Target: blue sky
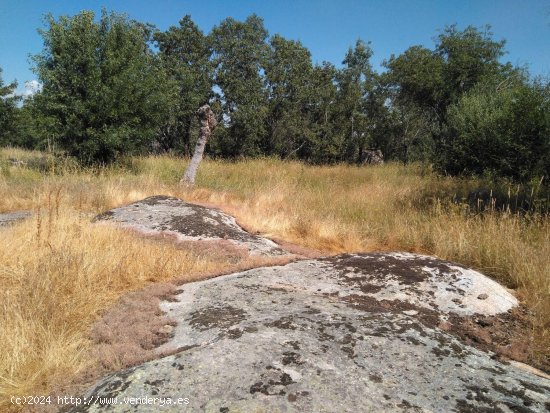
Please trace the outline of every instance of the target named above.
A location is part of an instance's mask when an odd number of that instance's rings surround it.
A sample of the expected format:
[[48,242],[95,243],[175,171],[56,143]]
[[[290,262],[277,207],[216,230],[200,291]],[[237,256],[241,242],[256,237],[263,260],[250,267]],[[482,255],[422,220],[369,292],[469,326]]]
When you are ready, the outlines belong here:
[[517,65],[528,65],[532,74],[550,76],[550,0],[419,0],[415,1],[397,0],[262,0],[237,0],[233,1],[211,0],[114,0],[92,1],[60,0],[56,1],[0,0],[0,66],[3,70],[2,78],[7,82],[17,79],[20,91],[24,89],[24,82],[36,79],[27,55],[38,53],[42,47],[42,41],[36,30],[42,26],[42,16],[48,12],[58,15],[73,15],[84,9],[100,11],[102,7],[124,13],[137,20],[153,23],[162,30],[177,24],[180,18],[188,13],[206,33],[223,18],[230,16],[241,20],[253,12],[263,17],[270,34],[279,33],[288,38],[299,40],[311,50],[314,62],[329,61],[339,65],[347,49],[359,38],[372,42],[374,67],[379,69],[379,64],[392,54],[399,54],[409,46],[419,44],[431,47],[439,29],[456,22],[460,28],[470,25],[481,26],[490,23],[495,39],[507,39],[505,59]]

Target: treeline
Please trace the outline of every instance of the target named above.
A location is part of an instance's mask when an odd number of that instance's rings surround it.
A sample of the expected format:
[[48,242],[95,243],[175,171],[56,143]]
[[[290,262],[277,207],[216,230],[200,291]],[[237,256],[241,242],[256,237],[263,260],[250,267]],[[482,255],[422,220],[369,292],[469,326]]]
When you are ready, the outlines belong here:
[[268,156],[299,159],[314,163],[363,163],[368,150],[380,149],[386,159],[429,162],[444,173],[506,176],[520,181],[550,175],[550,87],[548,81],[530,79],[526,70],[500,61],[505,52],[505,42],[494,40],[488,28],[447,26],[438,34],[433,49],[415,45],[384,62],[385,71],[377,73],[371,65],[372,50],[369,43],[359,40],[344,55],[341,67],[328,62],[313,64],[309,50],[299,42],[277,35],[269,36],[261,18],[253,14],[244,21],[227,18],[205,35],[188,15],[165,32],[115,13],[104,11],[98,21],[92,12],[86,11],[72,17],[47,17],[42,33],[44,50],[32,59],[43,90],[19,105],[12,93],[16,85],[0,85],[0,145],[16,145],[31,148],[56,147],[86,163],[109,163],[121,155],[156,152],[192,153],[198,125],[194,112],[208,101],[219,118],[219,125],[207,149],[210,156],[229,158]]

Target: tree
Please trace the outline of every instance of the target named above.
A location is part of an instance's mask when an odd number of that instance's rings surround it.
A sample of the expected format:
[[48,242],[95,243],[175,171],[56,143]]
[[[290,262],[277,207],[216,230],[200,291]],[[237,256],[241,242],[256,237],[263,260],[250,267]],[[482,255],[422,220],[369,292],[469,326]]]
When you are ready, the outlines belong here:
[[17,139],[18,117],[18,110],[17,105],[20,98],[14,93],[17,86],[17,82],[12,82],[11,84],[5,85],[2,78],[2,70],[0,67],[0,146],[11,145],[15,144]]
[[190,186],[194,185],[197,171],[200,163],[203,157],[204,150],[207,142],[217,125],[217,121],[215,115],[208,104],[201,106],[196,113],[199,119],[201,126],[194,154],[186,171],[185,172],[183,177],[179,183]]
[[402,136],[401,123],[399,120],[400,112],[393,106],[387,104],[390,95],[383,80],[382,76],[375,74],[373,78],[373,83],[372,88],[365,102],[365,110],[368,115],[368,143],[370,148],[380,150],[386,160],[406,160],[406,150],[400,145],[404,142],[399,138]]
[[98,23],[94,21],[94,12],[84,11],[73,17],[62,16],[56,21],[51,14],[46,17],[46,29],[40,31],[44,41],[44,48],[41,54],[34,57],[35,70],[43,84],[43,90],[40,97],[40,108],[42,115],[53,120],[49,125],[53,129],[56,144],[84,162],[111,162],[120,154],[129,154],[142,151],[149,145],[165,115],[167,98],[173,89],[159,65],[155,64],[155,59],[148,45],[152,30],[150,26],[133,21],[122,15],[109,13],[104,10]]
[[312,131],[312,135],[311,139],[303,150],[304,158],[315,163],[328,163],[335,162],[340,159],[341,142],[337,140],[338,136],[335,132],[335,121],[337,113],[336,108],[336,98],[337,94],[336,79],[337,70],[330,62],[323,62],[323,64],[314,66],[308,90],[309,100],[309,114]]
[[270,41],[271,49],[265,67],[265,74],[269,96],[269,112],[267,120],[269,136],[265,145],[265,153],[270,154],[276,154],[284,158],[292,156],[300,156],[307,142],[311,140],[312,133],[309,116],[310,104],[309,86],[313,70],[310,52],[299,42],[285,39],[279,35],[274,35]]
[[222,106],[224,127],[217,127],[217,151],[231,157],[258,155],[262,153],[262,144],[265,140],[266,134],[266,118],[268,110],[267,94],[264,85],[264,80],[261,73],[264,67],[268,51],[266,40],[268,34],[263,25],[263,20],[255,15],[251,15],[243,23],[228,17],[212,30],[209,37],[214,54],[213,60],[215,69],[215,83],[221,92],[220,101]]
[[207,38],[192,20],[190,16],[186,14],[179,22],[179,27],[172,26],[165,32],[155,32],[154,38],[160,51],[160,58],[164,68],[177,87],[178,92],[175,100],[168,107],[170,115],[168,121],[162,126],[158,141],[164,151],[180,147],[185,155],[190,155],[192,146],[192,129],[196,125],[195,116],[197,108],[208,102],[213,93],[213,66],[210,58],[212,53]]
[[447,125],[447,111],[450,105],[455,104],[463,95],[478,84],[491,80],[501,81],[517,72],[508,64],[502,64],[498,61],[504,54],[504,41],[493,41],[489,26],[480,29],[470,26],[461,31],[455,25],[446,27],[437,38],[434,51],[421,46],[412,46],[399,56],[393,56],[383,64],[389,69],[384,77],[394,111],[399,115],[395,117],[402,132],[400,145],[406,161],[421,158],[432,160],[442,149],[443,132]]
[[394,103],[401,106],[409,106],[414,105],[425,110],[431,111],[433,115],[437,116],[444,111],[443,103],[446,99],[445,92],[445,83],[443,77],[443,71],[445,62],[442,57],[430,50],[421,46],[412,46],[406,50],[403,54],[397,57],[393,55],[383,64],[389,69],[385,80],[392,86],[394,93]]
[[438,133],[440,126],[444,121],[446,106],[448,99],[443,74],[445,62],[442,57],[430,50],[421,46],[412,46],[401,55],[397,57],[393,56],[383,64],[388,68],[388,72],[384,76],[384,80],[387,84],[393,110],[395,114],[396,127],[399,131],[394,146],[397,152],[397,158],[405,162],[417,160],[431,160],[433,156],[434,138]]
[[374,74],[370,61],[372,50],[369,44],[359,39],[353,48],[349,48],[343,62],[344,68],[338,73],[337,78],[338,91],[336,103],[339,114],[337,126],[342,140],[341,156],[342,160],[353,162],[360,162],[368,145],[370,124],[369,115],[366,111],[366,102],[372,89]]
[[479,29],[470,25],[461,31],[457,29],[456,25],[446,26],[438,37],[438,41],[436,45],[435,54],[443,59],[444,63],[442,77],[445,87],[441,88],[447,94],[445,103],[450,104],[456,102],[464,92],[468,91],[480,82],[505,75],[511,70],[511,66],[502,64],[498,61],[505,53],[504,49],[505,41],[493,41],[489,24]]

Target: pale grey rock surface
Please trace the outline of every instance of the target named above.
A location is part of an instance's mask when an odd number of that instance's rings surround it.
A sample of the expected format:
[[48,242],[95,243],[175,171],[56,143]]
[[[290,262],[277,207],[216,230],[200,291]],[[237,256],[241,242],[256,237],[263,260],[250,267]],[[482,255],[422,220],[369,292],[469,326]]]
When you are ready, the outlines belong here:
[[[500,314],[517,305],[515,298],[502,287],[474,271],[434,258],[409,254],[363,254],[299,261],[283,266],[256,269],[182,286],[176,301],[162,304],[168,316],[177,321],[173,338],[158,351],[175,350],[175,354],[105,377],[85,394],[91,405],[77,407],[73,411],[155,412],[160,411],[229,412],[370,412],[399,411],[422,412],[542,412],[550,409],[550,381],[496,360],[488,353],[467,345],[452,335],[438,328],[439,323],[450,317],[467,317],[471,314]],[[160,398],[175,400],[180,397],[189,399],[189,405],[157,406]],[[147,404],[124,405],[125,397],[150,398]],[[98,404],[102,398],[115,398],[119,404]]]
[[266,238],[250,234],[239,226],[234,218],[218,210],[185,202],[175,197],[161,196],[153,196],[140,201],[104,212],[95,218],[95,222],[108,221],[115,222],[122,226],[136,230],[148,235],[172,235],[181,241],[209,241],[226,240],[239,247],[245,248],[253,255],[277,256],[287,254],[276,243]]
[[13,212],[5,213],[0,213],[0,227],[7,226],[30,217],[33,213],[30,211],[17,211]]

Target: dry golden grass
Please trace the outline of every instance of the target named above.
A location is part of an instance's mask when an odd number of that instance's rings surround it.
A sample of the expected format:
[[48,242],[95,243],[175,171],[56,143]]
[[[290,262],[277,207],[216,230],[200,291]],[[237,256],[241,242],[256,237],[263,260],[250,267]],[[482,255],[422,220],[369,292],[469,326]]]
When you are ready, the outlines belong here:
[[170,243],[141,238],[110,225],[96,225],[89,223],[93,215],[76,211],[59,199],[63,192],[52,191],[47,194],[51,201],[37,197],[37,215],[25,222],[0,230],[0,361],[0,410],[17,408],[9,403],[9,397],[42,394],[83,369],[91,368],[95,360],[91,360],[88,353],[92,345],[89,338],[90,328],[103,312],[112,306],[121,295],[154,282],[177,279],[183,281],[192,281],[222,270],[235,270],[252,265],[253,261],[242,255],[219,252],[212,248],[178,248]]
[[86,332],[101,312],[110,307],[121,294],[152,282],[190,274],[194,276],[221,269],[224,260],[211,255],[159,246],[155,241],[139,239],[123,231],[88,223],[92,214],[155,194],[173,195],[191,201],[216,205],[234,216],[248,229],[328,253],[351,251],[403,250],[430,254],[474,267],[513,288],[533,313],[531,334],[536,341],[537,356],[542,358],[550,356],[550,221],[548,216],[522,216],[509,213],[490,212],[482,214],[467,213],[464,206],[448,204],[428,195],[434,193],[448,194],[461,189],[475,188],[479,182],[438,177],[418,165],[407,166],[388,164],[381,167],[325,166],[319,167],[268,159],[235,162],[206,161],[201,165],[196,189],[186,191],[177,185],[185,164],[181,159],[166,156],[127,159],[118,166],[95,170],[81,170],[68,161],[49,163],[46,168],[16,167],[5,163],[8,157],[31,159],[42,154],[3,149],[0,153],[0,212],[23,209],[41,210],[42,216],[2,231],[0,242],[0,272],[2,312],[0,316],[0,395],[36,393],[45,389],[57,374],[71,374],[85,366]]

